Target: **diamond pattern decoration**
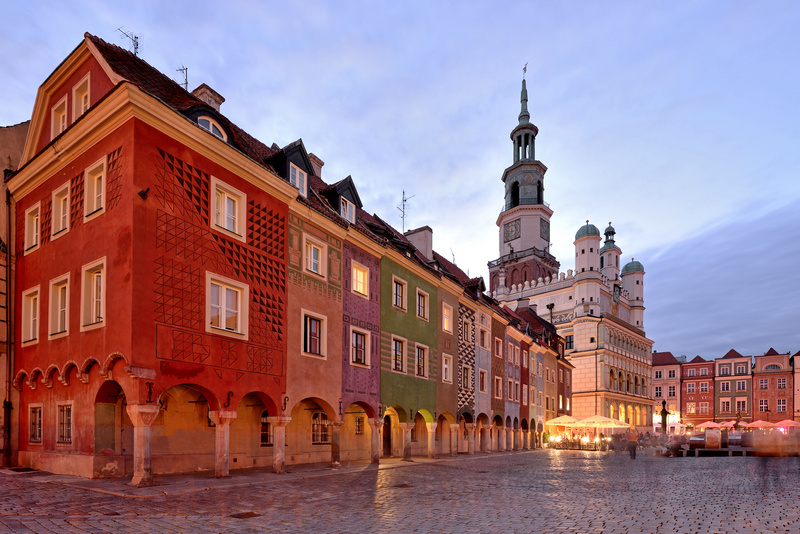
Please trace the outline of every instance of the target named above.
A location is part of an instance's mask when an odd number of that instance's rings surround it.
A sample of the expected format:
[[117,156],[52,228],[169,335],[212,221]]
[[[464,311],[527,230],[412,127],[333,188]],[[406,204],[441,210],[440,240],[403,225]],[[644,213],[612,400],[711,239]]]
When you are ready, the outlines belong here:
[[70,214],[71,219],[70,223],[70,227],[73,227],[78,221],[82,221],[82,215],[84,195],[84,179],[83,174],[80,174],[70,180],[70,195],[71,199]]
[[204,343],[203,336],[199,334],[186,332],[178,330],[173,330],[173,346],[172,357],[176,360],[191,361],[197,363],[204,363],[210,356],[210,347]]
[[106,209],[111,210],[119,204],[122,196],[122,161],[121,156],[122,148],[121,146],[107,155],[107,161],[106,174],[107,196],[107,202]]
[[202,329],[204,317],[204,277],[199,269],[172,259],[159,258],[155,261],[157,266],[155,270],[156,297],[155,302],[156,321],[185,328]]

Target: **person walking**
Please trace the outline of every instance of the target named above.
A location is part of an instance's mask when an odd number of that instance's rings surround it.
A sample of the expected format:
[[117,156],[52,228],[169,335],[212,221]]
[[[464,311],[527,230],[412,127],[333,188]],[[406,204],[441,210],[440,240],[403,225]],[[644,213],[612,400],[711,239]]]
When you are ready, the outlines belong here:
[[628,449],[631,459],[636,459],[636,449],[638,444],[639,434],[635,427],[631,426],[627,432],[626,435]]

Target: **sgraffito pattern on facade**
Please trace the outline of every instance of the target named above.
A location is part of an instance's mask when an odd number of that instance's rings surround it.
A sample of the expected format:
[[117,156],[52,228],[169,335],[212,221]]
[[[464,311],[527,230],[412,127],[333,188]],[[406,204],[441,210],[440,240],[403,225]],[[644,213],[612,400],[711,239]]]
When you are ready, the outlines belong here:
[[[342,244],[341,240],[321,232],[298,217],[290,214],[288,229],[288,281],[327,298],[340,302],[342,298],[342,282],[341,277],[342,255]],[[325,259],[326,263],[326,275],[324,279],[307,272],[303,267],[303,233],[307,233],[325,244],[327,252]]]
[[[458,398],[458,412],[465,408],[470,410],[474,407],[475,401],[475,379],[474,375],[475,371],[475,312],[471,309],[459,304],[458,342],[459,368],[457,368],[458,376],[459,393]],[[464,383],[464,374],[462,370],[466,365],[470,370],[470,383]]]

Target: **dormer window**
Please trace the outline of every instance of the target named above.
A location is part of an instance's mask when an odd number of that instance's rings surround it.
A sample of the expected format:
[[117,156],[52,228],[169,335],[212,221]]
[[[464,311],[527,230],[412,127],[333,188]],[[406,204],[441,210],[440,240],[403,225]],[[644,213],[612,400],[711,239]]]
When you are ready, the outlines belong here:
[[67,128],[67,97],[66,95],[51,109],[51,139],[55,138]]
[[341,216],[348,220],[351,224],[355,224],[355,205],[343,197],[341,199]]
[[81,116],[89,109],[90,101],[90,75],[88,72],[85,77],[73,87],[72,93],[73,101],[73,106],[72,110],[73,114],[73,121],[74,121]]
[[299,168],[295,164],[290,164],[290,178],[289,180],[291,185],[298,189],[300,193],[303,197],[307,197],[306,183],[307,185],[307,177],[306,173]]
[[213,119],[207,116],[200,116],[197,121],[198,125],[212,133],[215,136],[224,141],[227,141],[226,136],[224,132],[218,123]]

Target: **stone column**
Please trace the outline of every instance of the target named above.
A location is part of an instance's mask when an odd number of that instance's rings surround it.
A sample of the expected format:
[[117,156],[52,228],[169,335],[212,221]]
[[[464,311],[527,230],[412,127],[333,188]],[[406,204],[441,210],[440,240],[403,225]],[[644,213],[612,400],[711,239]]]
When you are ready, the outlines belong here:
[[375,418],[369,418],[368,423],[371,428],[370,457],[370,463],[378,466],[379,462],[381,447],[380,449],[383,420]]
[[498,427],[498,444],[497,451],[504,451],[506,443],[506,434],[505,427]]
[[151,461],[151,438],[152,432],[151,427],[159,412],[159,407],[155,404],[128,404],[126,409],[133,424],[133,476],[130,485],[137,486],[146,486],[153,483]]
[[331,468],[337,468],[341,466],[340,455],[341,446],[340,443],[341,438],[340,437],[341,428],[344,422],[340,420],[330,422],[331,432],[332,430],[331,439]]
[[403,461],[411,461],[411,433],[414,423],[399,423],[400,428],[403,430]]
[[237,412],[233,410],[216,410],[214,411],[209,411],[209,417],[215,425],[215,477],[220,478],[228,477],[230,469],[229,463],[230,441],[230,425],[232,421],[236,419]]
[[467,430],[467,453],[474,456],[475,448],[476,431],[474,423],[466,423],[465,427]]
[[459,429],[458,424],[450,424],[449,428],[450,430],[450,456],[457,456],[458,449]]
[[435,434],[437,426],[436,422],[431,423],[426,423],[427,435],[427,458],[435,458]]
[[285,473],[285,429],[292,417],[276,416],[274,417],[268,417],[267,420],[271,425],[273,430],[273,472],[280,474]]

